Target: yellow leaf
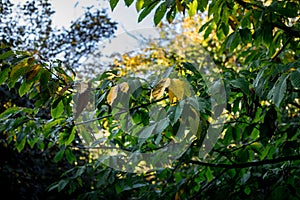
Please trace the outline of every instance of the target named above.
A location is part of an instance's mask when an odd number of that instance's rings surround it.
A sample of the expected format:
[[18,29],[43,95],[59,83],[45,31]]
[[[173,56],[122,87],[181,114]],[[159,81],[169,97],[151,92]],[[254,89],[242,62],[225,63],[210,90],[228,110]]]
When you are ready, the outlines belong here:
[[129,86],[127,82],[122,82],[124,83],[119,84],[118,87],[121,92],[126,93],[128,92],[129,88]]
[[32,66],[29,65],[28,62],[29,59],[27,58],[25,59],[24,59],[17,63],[12,69],[10,74],[10,78],[18,78],[22,75],[23,75],[29,71],[30,71]]
[[185,98],[183,97],[190,97],[191,95],[190,87],[189,87],[188,83],[182,80],[178,79],[171,79],[171,80],[168,90],[169,88],[169,98],[173,100],[175,96],[177,98],[175,99],[181,100]]
[[181,200],[180,193],[180,191],[179,191],[177,192],[176,192],[175,196],[175,200]]
[[140,10],[141,10],[144,3],[144,0],[137,0],[136,5],[136,9],[138,13]]
[[184,6],[181,4],[181,0],[176,0],[176,5],[179,12],[182,12],[184,10]]
[[168,92],[170,103],[173,104],[177,102],[178,100],[175,95],[170,89]]
[[117,86],[113,86],[109,92],[107,96],[107,101],[109,105],[112,105],[117,96],[118,88]]
[[37,75],[40,70],[40,65],[38,64],[34,66],[26,75],[26,80],[28,81],[32,79]]
[[162,80],[158,82],[158,84],[154,87],[152,91],[151,98],[152,100],[152,97],[156,100],[161,98],[162,97],[164,93],[166,88],[169,87],[170,83],[170,79],[168,78],[163,78]]
[[127,82],[124,82],[122,83],[112,87],[107,96],[107,100],[108,104],[112,106],[113,103],[117,97],[118,92],[127,93],[129,89],[129,86]]

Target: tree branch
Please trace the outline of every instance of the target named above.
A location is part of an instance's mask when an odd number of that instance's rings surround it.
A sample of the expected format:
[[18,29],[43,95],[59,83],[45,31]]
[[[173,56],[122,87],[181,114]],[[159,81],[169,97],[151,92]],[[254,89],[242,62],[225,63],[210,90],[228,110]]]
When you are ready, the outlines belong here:
[[287,40],[280,49],[276,52],[274,56],[272,56],[271,61],[271,62],[275,61],[275,59],[279,56],[289,43],[291,41],[292,37],[289,37]]
[[300,160],[300,155],[294,155],[292,156],[280,157],[273,159],[269,159],[258,161],[248,162],[242,163],[226,164],[220,163],[216,164],[214,163],[210,163],[194,160],[192,160],[188,163],[199,165],[213,167],[230,169],[235,168],[246,168],[251,167],[264,165],[269,164],[274,164],[283,162],[287,161],[291,161]]

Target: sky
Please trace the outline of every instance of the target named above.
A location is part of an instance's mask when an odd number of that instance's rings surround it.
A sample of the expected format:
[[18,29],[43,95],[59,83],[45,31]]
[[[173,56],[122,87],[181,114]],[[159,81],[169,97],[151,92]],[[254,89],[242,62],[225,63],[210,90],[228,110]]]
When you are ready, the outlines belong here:
[[[134,3],[129,7],[125,6],[124,0],[120,0],[113,12],[111,10],[109,4],[109,0],[50,0],[51,3],[55,11],[52,21],[54,26],[61,27],[66,27],[66,28],[70,25],[71,21],[76,19],[83,15],[84,7],[93,5],[97,8],[103,9],[102,8],[106,9],[109,17],[118,23],[118,28],[113,39],[102,42],[102,45],[98,45],[100,49],[104,54],[109,55],[115,52],[124,53],[133,50],[137,48],[141,48],[141,44],[142,40],[141,37],[136,37],[140,35],[145,38],[153,37],[157,37],[158,34],[154,26],[153,19],[153,12],[148,15],[142,22],[138,23],[138,14],[135,7]],[[18,3],[23,3],[27,0],[11,0],[11,2]]]
[[[109,16],[114,20],[118,22],[128,30],[131,30],[139,28],[150,28],[154,27],[153,20],[151,14],[147,17],[140,23],[137,22],[138,14],[135,8],[135,5],[131,5],[129,8],[124,5],[124,0],[120,0],[113,12],[111,10],[109,6],[109,0],[69,0],[50,0],[56,12],[53,19],[54,24],[61,26],[67,26],[72,20],[77,18],[81,16],[84,7],[88,6],[93,5],[98,8],[106,8]],[[117,34],[124,31],[119,27]]]
[[158,35],[153,22],[153,12],[148,15],[142,22],[138,23],[138,15],[134,3],[129,7],[125,6],[124,0],[120,0],[118,4],[112,12],[109,5],[109,0],[51,0],[52,5],[56,12],[53,17],[53,23],[55,26],[62,27],[62,26],[67,27],[71,21],[79,17],[83,14],[84,7],[88,6],[93,5],[97,8],[105,8],[110,18],[118,23],[118,28],[113,39],[104,41],[99,47],[102,53],[106,55],[110,55],[115,52],[121,53],[125,53],[144,46],[142,44],[143,40],[141,38],[157,37]]

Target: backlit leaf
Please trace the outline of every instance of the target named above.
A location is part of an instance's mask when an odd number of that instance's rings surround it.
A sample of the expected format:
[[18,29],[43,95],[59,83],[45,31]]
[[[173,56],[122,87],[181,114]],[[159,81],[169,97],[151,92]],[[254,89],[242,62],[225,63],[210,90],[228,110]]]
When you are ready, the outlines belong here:
[[127,93],[129,89],[129,87],[128,83],[124,82],[122,83],[112,87],[109,92],[107,96],[107,101],[109,105],[112,105],[116,98],[117,98],[118,92]]
[[32,66],[28,64],[29,58],[25,58],[19,62],[14,66],[13,66],[10,74],[9,87],[13,87],[15,83],[20,77],[24,75],[32,69]]
[[198,1],[196,0],[192,0],[188,5],[189,9],[188,7],[188,13],[190,17],[195,15],[197,12],[198,5]]
[[171,102],[176,96],[176,99],[181,100],[185,98],[183,97],[190,97],[191,95],[191,91],[188,83],[182,80],[178,79],[171,79],[171,81],[169,87],[168,86],[169,91],[169,95]]
[[136,8],[137,12],[138,12],[142,9],[144,2],[144,0],[137,0],[136,2],[136,6],[135,4]]

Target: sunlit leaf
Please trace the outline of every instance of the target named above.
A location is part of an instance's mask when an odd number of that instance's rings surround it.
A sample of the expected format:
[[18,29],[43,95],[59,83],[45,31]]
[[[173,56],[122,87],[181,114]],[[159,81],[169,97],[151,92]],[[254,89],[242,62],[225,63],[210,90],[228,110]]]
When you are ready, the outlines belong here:
[[109,92],[107,96],[107,101],[109,105],[112,105],[115,100],[117,97],[119,92],[126,93],[128,92],[129,88],[129,87],[128,83],[124,82],[122,83],[112,87]]
[[135,4],[136,8],[137,12],[138,12],[142,9],[144,2],[144,0],[137,0],[136,2],[136,6]]
[[51,110],[51,115],[54,119],[57,118],[61,117],[63,112],[64,112],[64,106],[63,101],[61,101],[55,106],[57,107],[52,107]]
[[31,70],[26,74],[26,80],[29,81],[37,76],[37,75],[40,71],[40,67],[42,67],[40,65],[37,65],[33,66]]
[[188,5],[189,9],[188,7],[188,13],[190,17],[195,15],[197,12],[198,4],[198,0],[192,0]]
[[168,78],[163,78],[153,89],[152,91],[151,98],[154,98],[155,100],[159,99],[163,96],[165,91],[168,86],[169,88],[170,83],[170,79]]
[[19,62],[14,66],[12,68],[10,74],[9,86],[12,87],[14,86],[16,81],[22,76],[23,76],[32,69],[32,66],[28,64],[30,63],[28,62],[30,58],[25,58]]
[[173,102],[174,98],[181,100],[185,98],[186,97],[190,97],[191,95],[191,91],[188,83],[185,81],[178,79],[171,79],[169,87],[168,86],[169,92],[169,97],[171,102]]
[[210,168],[211,167],[207,167],[206,170],[205,175],[207,179],[208,183],[209,182],[213,180],[213,173]]
[[65,145],[68,145],[72,143],[75,137],[76,131],[77,129],[75,125],[72,129],[72,130],[68,139],[65,143]]
[[19,89],[19,93],[20,97],[21,97],[28,92],[31,88],[34,82],[29,82],[29,83],[25,81],[24,81],[20,87]]

